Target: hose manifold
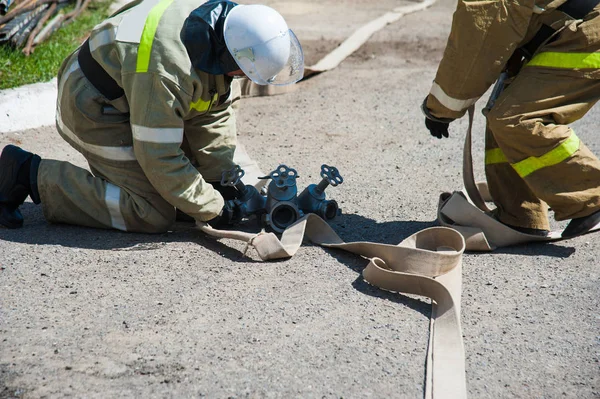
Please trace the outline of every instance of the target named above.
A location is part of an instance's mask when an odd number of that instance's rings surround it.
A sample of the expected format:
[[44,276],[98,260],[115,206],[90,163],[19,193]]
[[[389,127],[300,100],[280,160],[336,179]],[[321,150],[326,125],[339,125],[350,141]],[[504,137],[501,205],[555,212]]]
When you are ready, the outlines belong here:
[[285,165],[281,164],[268,175],[260,178],[271,180],[266,191],[266,195],[261,195],[254,187],[245,185],[240,181],[245,172],[237,165],[232,169],[222,173],[221,185],[235,187],[238,193],[235,201],[240,209],[243,218],[255,216],[274,231],[280,233],[307,213],[314,213],[328,222],[341,213],[337,202],[333,200],[327,200],[324,190],[330,185],[334,187],[342,183],[343,179],[336,168],[328,165],[321,165],[321,174],[322,180],[317,184],[310,184],[298,197],[296,179],[299,177],[296,170]]

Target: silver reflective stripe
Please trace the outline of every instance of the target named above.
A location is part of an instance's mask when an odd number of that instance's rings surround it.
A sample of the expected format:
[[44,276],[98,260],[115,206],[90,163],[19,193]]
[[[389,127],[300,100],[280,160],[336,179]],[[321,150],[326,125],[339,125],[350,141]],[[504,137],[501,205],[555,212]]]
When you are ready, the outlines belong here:
[[90,47],[90,51],[93,52],[98,48],[108,44],[114,42],[115,38],[116,31],[115,27],[107,26],[107,27],[99,31],[94,35],[90,38],[89,43]]
[[121,190],[119,187],[107,182],[106,184],[105,203],[108,210],[110,214],[112,227],[119,230],[127,231],[122,213],[120,207],[120,194]]
[[430,94],[434,96],[443,106],[453,111],[459,112],[464,110],[476,102],[479,98],[473,98],[465,100],[457,99],[448,96],[438,84],[434,82],[430,91]]
[[87,143],[84,142],[80,139],[64,124],[62,120],[60,106],[57,111],[57,125],[61,132],[76,144],[86,151],[102,158],[117,161],[135,161],[136,159],[133,151],[133,147],[128,146],[118,147],[100,146]]
[[65,84],[72,73],[80,69],[79,64],[77,58],[75,57],[69,66],[67,70],[62,73],[61,79],[59,83],[58,92],[58,96],[59,100],[61,98],[64,87]]
[[146,142],[170,144],[174,143],[181,144],[183,139],[183,128],[151,128],[132,124],[133,136],[135,140]]
[[123,17],[119,25],[116,37],[116,41],[135,43],[140,43],[147,16],[152,8],[159,3],[159,0],[146,0],[138,5],[123,13]]

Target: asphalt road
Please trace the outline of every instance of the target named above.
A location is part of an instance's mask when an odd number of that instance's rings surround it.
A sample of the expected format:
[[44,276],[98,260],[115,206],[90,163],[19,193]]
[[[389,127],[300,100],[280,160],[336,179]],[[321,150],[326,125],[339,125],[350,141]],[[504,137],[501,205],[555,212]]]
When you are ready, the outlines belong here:
[[[430,309],[427,299],[387,293],[365,283],[360,274],[368,261],[351,254],[305,244],[291,260],[262,263],[252,251],[244,258],[241,242],[212,239],[182,224],[167,234],[145,235],[45,223],[41,209],[29,202],[22,207],[26,222],[21,230],[0,229],[0,397],[57,397],[364,398],[422,398]],[[449,31],[454,1],[442,0],[428,10],[406,16],[377,33],[338,68],[300,83],[296,91],[280,96],[243,99],[238,121],[239,139],[265,172],[282,163],[299,170],[299,188],[318,182],[321,163],[337,166],[346,181],[328,193],[341,204],[344,214],[331,224],[345,241],[366,240],[394,244],[417,231],[434,225],[439,193],[462,189],[461,156],[466,119],[453,123],[449,140],[434,140],[425,129],[419,105],[428,92]],[[469,395],[473,398],[600,398],[600,296],[599,279],[600,235],[594,234],[560,242],[517,246],[483,254],[464,254],[462,318]],[[286,1],[266,1],[284,13],[306,50],[307,65],[314,63],[359,26],[406,2],[354,0]],[[85,165],[84,159],[60,139],[54,127],[0,134],[0,147],[14,142],[43,156]],[[578,135],[598,155],[600,115],[597,108],[575,126]],[[483,117],[477,117],[474,157],[479,178],[483,175]]]

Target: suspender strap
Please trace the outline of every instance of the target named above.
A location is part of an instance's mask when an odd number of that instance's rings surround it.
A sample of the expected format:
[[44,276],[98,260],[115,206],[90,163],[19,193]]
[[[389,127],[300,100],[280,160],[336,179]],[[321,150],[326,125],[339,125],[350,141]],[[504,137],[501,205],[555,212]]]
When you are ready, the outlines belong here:
[[547,41],[556,31],[548,25],[543,25],[540,29],[532,39],[527,43],[519,48],[522,55],[529,61],[533,56],[533,55],[541,45]]
[[[596,7],[600,2],[600,0],[569,0],[557,8],[557,10],[566,14],[576,19],[582,19]],[[556,31],[548,25],[542,25],[542,27],[531,40],[520,48],[522,54],[527,60],[531,59],[533,55],[542,44],[553,41],[554,38],[548,41]]]
[[596,0],[570,0],[565,3],[556,9],[576,19],[582,19],[596,7],[600,1]]
[[81,45],[78,55],[78,61],[81,69],[84,75],[97,90],[109,100],[114,100],[124,95],[124,91],[117,83],[100,65],[92,56],[91,53],[88,39]]

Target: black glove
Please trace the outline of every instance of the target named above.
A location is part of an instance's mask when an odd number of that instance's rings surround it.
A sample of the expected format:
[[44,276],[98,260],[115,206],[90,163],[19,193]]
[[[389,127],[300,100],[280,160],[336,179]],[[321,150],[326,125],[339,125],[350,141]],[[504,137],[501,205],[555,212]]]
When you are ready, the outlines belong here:
[[216,190],[222,195],[225,200],[232,200],[236,198],[237,198],[238,192],[235,187],[229,186],[223,186],[218,182],[209,182],[213,187]]
[[430,132],[431,135],[440,139],[444,137],[448,138],[449,136],[448,130],[449,122],[440,122],[425,118],[425,125]]
[[431,135],[440,139],[443,137],[449,138],[448,128],[450,123],[454,119],[446,118],[437,118],[432,115],[426,105],[427,101],[427,96],[421,106],[422,111],[426,117],[425,122],[425,127],[429,130]]
[[230,226],[241,221],[241,212],[239,206],[232,200],[227,200],[218,216],[208,221],[207,223],[214,228],[217,228],[226,226]]

